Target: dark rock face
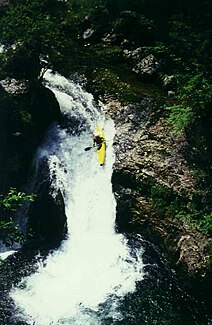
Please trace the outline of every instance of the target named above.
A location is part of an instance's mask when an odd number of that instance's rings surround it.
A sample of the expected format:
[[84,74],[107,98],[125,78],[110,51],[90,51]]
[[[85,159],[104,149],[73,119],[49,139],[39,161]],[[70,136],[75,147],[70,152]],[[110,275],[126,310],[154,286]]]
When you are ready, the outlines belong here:
[[55,195],[52,190],[48,180],[40,185],[36,201],[32,204],[29,212],[28,223],[29,233],[33,234],[33,239],[44,242],[46,241],[54,243],[60,242],[64,236],[66,232],[66,219],[64,202],[62,194],[59,189]]
[[56,100],[54,95],[50,90],[46,88],[38,81],[33,82],[12,80],[11,82],[2,81],[3,87],[0,87],[0,130],[1,128],[0,139],[1,144],[0,153],[0,158],[1,162],[0,169],[0,176],[1,180],[0,191],[7,190],[8,186],[19,187],[27,182],[26,180],[33,156],[38,145],[42,139],[45,132],[50,123],[60,119],[60,112],[59,105]]
[[[197,294],[202,294],[202,299],[209,299],[211,284],[210,257],[209,251],[211,246],[211,239],[180,219],[173,218],[173,214],[161,212],[152,200],[154,190],[157,198],[158,190],[166,188],[169,198],[173,195],[181,200],[185,197],[189,201],[195,191],[195,180],[192,175],[186,160],[182,154],[186,141],[183,135],[172,135],[171,128],[158,112],[157,103],[146,97],[140,104],[123,106],[117,101],[109,100],[106,105],[105,111],[115,122],[117,131],[114,145],[116,153],[116,159],[112,181],[117,203],[117,230],[123,232],[133,232],[141,234],[146,239],[159,246],[173,267],[179,272],[186,287]],[[156,202],[161,205],[161,200]]]
[[[17,80],[13,79],[1,82],[2,86],[0,90],[0,130],[1,128],[0,139],[1,144],[0,151],[0,158],[1,162],[0,169],[0,175],[1,181],[0,188],[0,192],[7,190],[10,186],[20,188],[27,183],[27,179],[31,168],[33,157],[39,144],[42,141],[47,129],[52,122],[60,120],[60,110],[59,105],[53,93],[42,85],[40,81]],[[46,170],[46,175],[42,174],[43,178],[38,180],[39,184],[33,192],[37,193],[37,198],[30,208],[28,225],[30,229],[29,232],[33,234],[35,239],[39,242],[49,241],[55,244],[60,242],[66,230],[66,220],[63,197],[60,191],[52,196],[51,184],[48,178],[48,170]]]

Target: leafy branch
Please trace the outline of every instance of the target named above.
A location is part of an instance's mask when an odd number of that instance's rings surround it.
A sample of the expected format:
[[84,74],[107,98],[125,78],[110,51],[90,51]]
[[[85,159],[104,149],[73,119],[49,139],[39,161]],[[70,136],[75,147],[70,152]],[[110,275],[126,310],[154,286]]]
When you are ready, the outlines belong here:
[[6,195],[0,195],[0,206],[1,210],[0,221],[0,238],[6,246],[12,246],[15,241],[21,242],[24,238],[24,234],[23,233],[19,227],[13,219],[10,214],[15,212],[18,208],[18,207],[22,206],[24,202],[30,202],[34,201],[35,197],[35,194],[27,194],[23,192],[21,192],[14,188],[10,188],[10,189]]

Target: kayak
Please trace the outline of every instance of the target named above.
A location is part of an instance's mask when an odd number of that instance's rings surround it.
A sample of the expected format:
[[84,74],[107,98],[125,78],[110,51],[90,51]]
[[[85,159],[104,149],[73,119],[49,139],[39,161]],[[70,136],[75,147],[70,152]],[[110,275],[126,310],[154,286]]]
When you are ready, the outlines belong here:
[[105,161],[106,153],[106,142],[104,133],[104,129],[101,126],[97,125],[96,124],[95,135],[97,135],[103,138],[104,140],[101,145],[101,148],[99,149],[97,149],[97,158],[100,165],[101,166],[103,166]]

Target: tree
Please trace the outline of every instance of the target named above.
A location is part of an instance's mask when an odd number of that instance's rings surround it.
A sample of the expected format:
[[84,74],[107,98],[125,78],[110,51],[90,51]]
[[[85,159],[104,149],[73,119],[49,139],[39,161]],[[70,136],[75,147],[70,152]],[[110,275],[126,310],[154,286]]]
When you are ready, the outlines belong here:
[[60,31],[60,27],[58,22],[55,17],[51,16],[46,10],[45,5],[45,1],[37,0],[33,0],[31,1],[21,1],[20,4],[16,4],[8,9],[1,21],[2,41],[5,45],[9,46],[13,45],[17,48],[24,46],[29,51],[36,50],[40,53],[45,52],[55,44],[58,40]]
[[[18,72],[17,78],[29,78],[32,76],[38,76],[40,67],[39,64],[39,55],[50,55],[53,53],[58,51],[59,44],[62,44],[62,33],[64,12],[63,13],[65,3],[54,0],[51,1],[47,0],[21,0],[19,1],[13,0],[11,5],[5,13],[0,22],[1,42],[5,45],[7,49],[4,60],[5,68],[8,72]],[[30,73],[30,67],[34,68],[35,72]]]

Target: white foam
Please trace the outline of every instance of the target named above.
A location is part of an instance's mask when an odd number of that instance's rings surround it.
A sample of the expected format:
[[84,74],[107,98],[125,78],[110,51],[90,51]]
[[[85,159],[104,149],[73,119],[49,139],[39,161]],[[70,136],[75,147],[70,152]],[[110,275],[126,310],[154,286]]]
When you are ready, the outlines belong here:
[[5,260],[8,256],[12,255],[17,251],[15,250],[10,250],[0,253],[0,260]]
[[[62,188],[65,199],[68,228],[68,238],[57,251],[48,257],[45,266],[41,265],[37,273],[24,279],[21,287],[12,289],[11,296],[19,309],[19,315],[29,324],[43,325],[54,324],[65,324],[90,325],[101,324],[100,318],[95,314],[102,302],[111,301],[111,306],[107,312],[114,318],[121,317],[115,308],[118,303],[118,297],[122,297],[127,293],[135,290],[136,281],[142,280],[143,274],[141,253],[138,249],[136,258],[131,256],[125,238],[120,234],[115,233],[114,227],[116,204],[112,190],[111,178],[114,159],[114,154],[111,140],[107,145],[106,163],[102,168],[98,164],[96,154],[94,150],[85,153],[84,148],[90,144],[91,138],[91,130],[95,128],[95,120],[90,117],[95,114],[104,127],[106,138],[113,139],[115,132],[113,121],[105,120],[93,105],[92,97],[81,89],[79,85],[75,85],[57,74],[53,76],[48,72],[47,76],[49,85],[54,91],[60,104],[62,103],[64,111],[72,115],[72,103],[74,114],[79,118],[84,117],[88,123],[88,128],[78,136],[68,135],[64,130],[52,129],[38,155],[38,160],[41,155],[46,155],[49,160],[51,172],[54,176],[54,186],[56,192],[58,187]],[[78,100],[87,101],[91,107],[86,112],[82,110],[82,104],[77,113],[76,104],[70,97],[70,87],[74,87],[73,93],[78,96]],[[68,86],[68,94],[64,94]],[[51,132],[55,133],[51,138]],[[57,144],[55,137],[57,133]]]

